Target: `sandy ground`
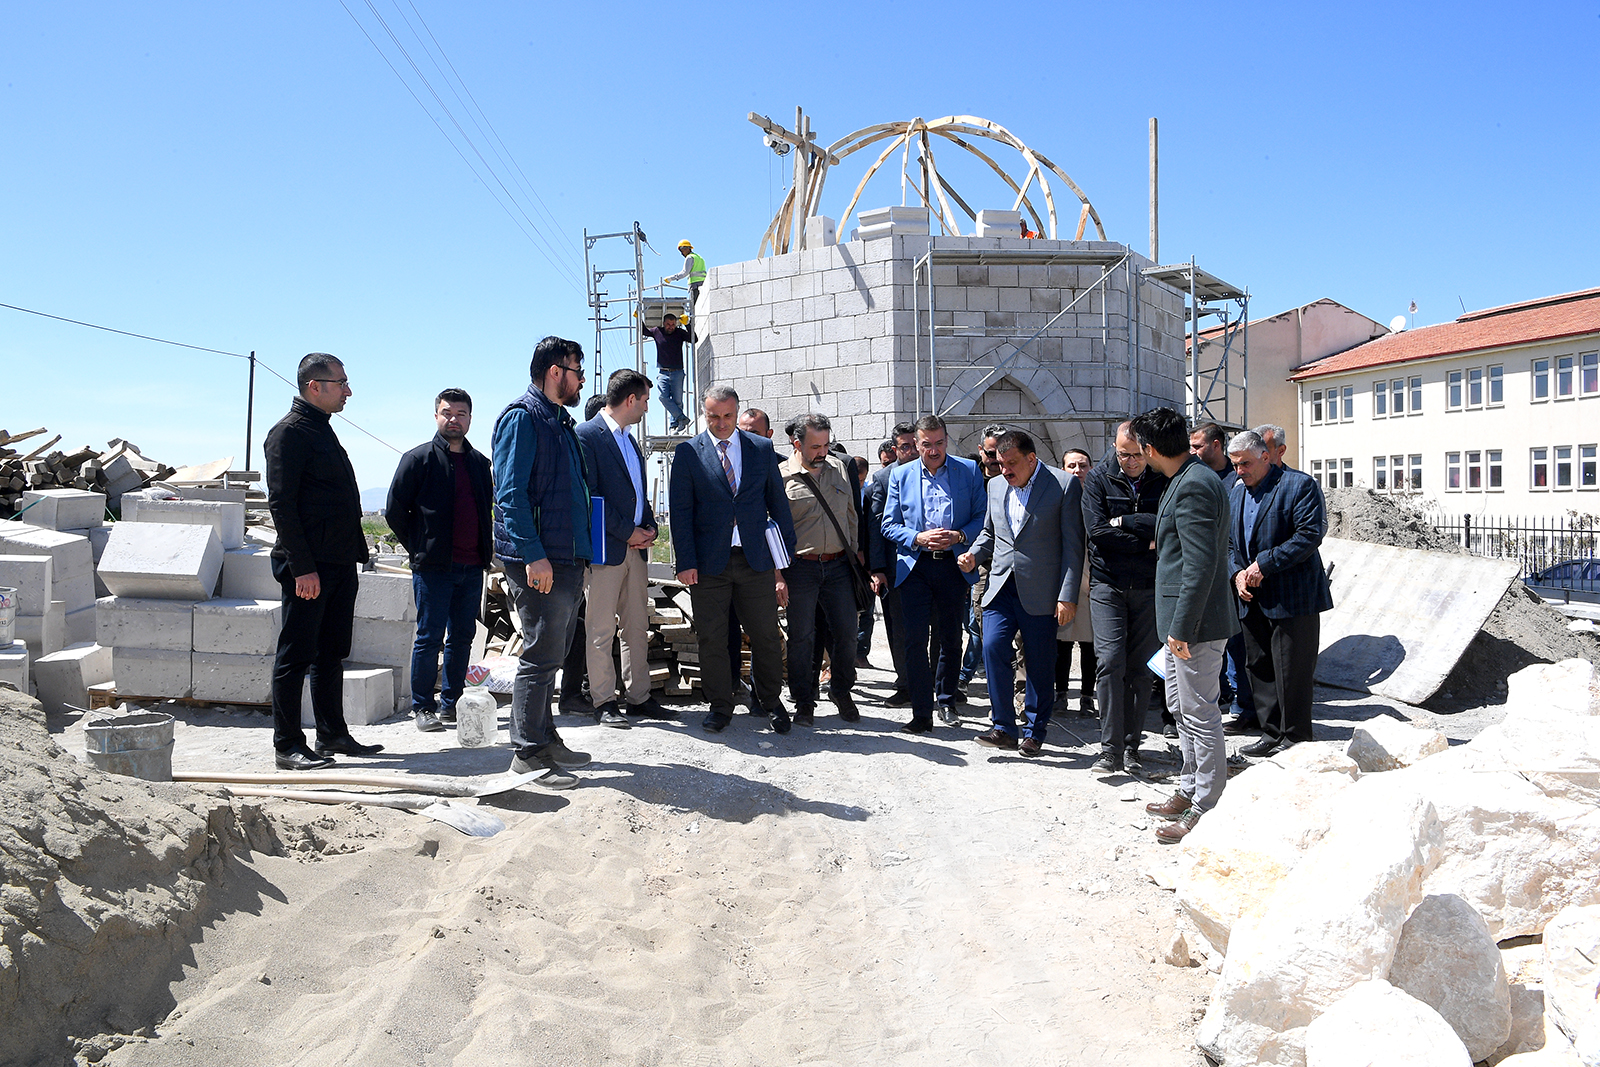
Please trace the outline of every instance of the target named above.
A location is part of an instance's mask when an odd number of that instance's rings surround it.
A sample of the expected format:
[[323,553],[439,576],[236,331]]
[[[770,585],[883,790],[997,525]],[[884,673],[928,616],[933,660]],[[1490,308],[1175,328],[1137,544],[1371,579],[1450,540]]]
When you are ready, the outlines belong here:
[[[1167,793],[1159,783],[1086,773],[1097,751],[1095,724],[1071,716],[1053,726],[1045,756],[1033,761],[973,744],[986,723],[979,679],[963,725],[920,738],[895,732],[905,712],[872,706],[891,687],[888,673],[864,671],[861,723],[848,728],[823,703],[816,728],[778,736],[746,714],[715,738],[698,729],[703,707],[682,705],[678,719],[617,730],[558,716],[566,743],[595,755],[579,789],[559,794],[531,788],[482,801],[508,824],[497,836],[478,839],[406,811],[264,802],[282,829],[284,856],[255,852],[230,860],[223,900],[163,1003],[150,1006],[149,1034],[109,1053],[106,1064],[506,1064],[517,1058],[586,1064],[1203,1064],[1191,1040],[1214,977],[1161,962],[1176,923],[1175,899],[1145,874],[1174,862],[1173,850],[1156,842],[1142,804]],[[175,768],[270,770],[270,720],[258,712],[180,711]],[[389,751],[346,767],[470,775],[503,772],[509,750],[453,748],[454,734],[419,734],[406,718],[354,731]],[[1353,721],[1392,709],[1461,740],[1499,718],[1494,708],[1441,716],[1367,696],[1319,689],[1319,738],[1347,737]],[[81,723],[51,723],[67,751],[82,754]],[[1153,734],[1146,755],[1161,757],[1167,744]],[[889,663],[880,628],[874,663]]]

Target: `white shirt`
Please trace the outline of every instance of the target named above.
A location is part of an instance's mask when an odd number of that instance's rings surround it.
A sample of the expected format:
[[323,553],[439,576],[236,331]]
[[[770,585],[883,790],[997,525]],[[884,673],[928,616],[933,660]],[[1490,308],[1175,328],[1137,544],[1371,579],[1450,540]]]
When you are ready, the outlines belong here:
[[[726,454],[734,476],[734,494],[737,495],[738,489],[742,482],[742,445],[740,432],[736,429],[727,441],[728,446]],[[735,546],[742,546],[739,530],[736,522],[733,528],[731,544]],[[721,465],[722,443],[712,435],[713,448],[718,452],[719,474]]]
[[602,409],[601,413],[610,429],[622,454],[624,462],[634,488],[635,498],[635,507],[633,515],[633,524],[637,529],[642,521],[644,490],[642,471],[637,454],[626,428],[615,421],[609,413]]
[[1021,488],[1007,485],[1007,516],[1014,537],[1017,533],[1026,516],[1026,509],[1031,490],[1044,464],[1036,461],[1035,470],[1027,483]]

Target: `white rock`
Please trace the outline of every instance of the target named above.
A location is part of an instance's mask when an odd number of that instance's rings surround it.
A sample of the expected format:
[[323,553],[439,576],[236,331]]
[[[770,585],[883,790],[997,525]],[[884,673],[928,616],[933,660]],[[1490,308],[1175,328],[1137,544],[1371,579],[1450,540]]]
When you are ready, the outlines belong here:
[[1234,927],[1227,957],[1197,1036],[1197,1045],[1224,1066],[1261,1063],[1300,1066],[1305,1062],[1305,1028],[1356,984],[1387,974],[1405,917],[1421,898],[1423,881],[1437,863],[1443,831],[1433,805],[1418,793],[1389,785],[1390,776],[1376,776],[1356,782],[1337,798],[1327,834],[1281,882],[1259,917],[1244,919]]
[[1429,1006],[1378,978],[1355,986],[1306,1028],[1305,1061],[1308,1067],[1471,1067],[1472,1057],[1446,1021]]
[[1433,895],[1425,897],[1405,922],[1388,975],[1390,984],[1435,1009],[1457,1034],[1475,1062],[1486,1059],[1509,1039],[1512,1021],[1509,986],[1499,949],[1483,920],[1466,900],[1454,895]]
[[1326,834],[1335,797],[1350,787],[1357,770],[1353,761],[1335,751],[1317,759],[1333,773],[1311,773],[1277,762],[1312,746],[1299,745],[1232,778],[1216,807],[1205,815],[1183,842],[1178,860],[1177,899],[1187,918],[1222,952],[1227,953],[1231,928],[1243,917],[1259,915],[1283,878],[1298,865],[1306,852]]
[[1545,927],[1543,939],[1547,1012],[1556,1025],[1572,1042],[1579,1059],[1586,1067],[1600,1067],[1600,905],[1564,908]]
[[1555,664],[1534,664],[1508,677],[1507,708],[1543,706],[1581,717],[1600,716],[1600,669],[1585,659],[1568,659]]
[[1546,1030],[1545,997],[1542,988],[1532,987],[1519,982],[1512,982],[1509,987],[1512,1022],[1510,1033],[1506,1040],[1489,1058],[1490,1062],[1497,1063],[1511,1056],[1539,1051],[1546,1046]]
[[[1503,721],[1483,731],[1465,747],[1520,774],[1546,794],[1590,805],[1600,805],[1600,717],[1579,716],[1554,705],[1524,704],[1509,707]],[[1560,738],[1559,745],[1552,746],[1551,738]]]
[[1300,743],[1271,758],[1270,762],[1290,769],[1311,773],[1332,773],[1342,775],[1353,781],[1360,776],[1361,771],[1357,764],[1345,751],[1345,744],[1333,741]]
[[1443,751],[1450,746],[1442,731],[1420,729],[1387,715],[1379,715],[1357,724],[1345,751],[1365,773],[1388,771],[1410,766],[1429,756]]

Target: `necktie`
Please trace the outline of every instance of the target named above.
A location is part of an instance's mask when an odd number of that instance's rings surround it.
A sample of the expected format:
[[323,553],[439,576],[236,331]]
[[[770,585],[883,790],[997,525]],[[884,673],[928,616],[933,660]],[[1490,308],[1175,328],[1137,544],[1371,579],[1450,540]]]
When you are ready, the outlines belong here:
[[722,466],[731,492],[737,494],[737,483],[734,471],[728,455],[730,440],[719,441],[718,445]]

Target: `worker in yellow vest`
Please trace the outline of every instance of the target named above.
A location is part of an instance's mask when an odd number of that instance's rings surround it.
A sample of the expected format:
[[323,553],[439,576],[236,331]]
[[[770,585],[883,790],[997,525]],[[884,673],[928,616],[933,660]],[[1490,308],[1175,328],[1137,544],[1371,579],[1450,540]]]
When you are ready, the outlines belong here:
[[669,283],[687,278],[689,282],[691,309],[692,313],[707,272],[705,261],[699,254],[695,253],[691,242],[686,239],[679,242],[677,247],[679,252],[684,255],[683,269],[679,273],[662,279],[663,283]]

